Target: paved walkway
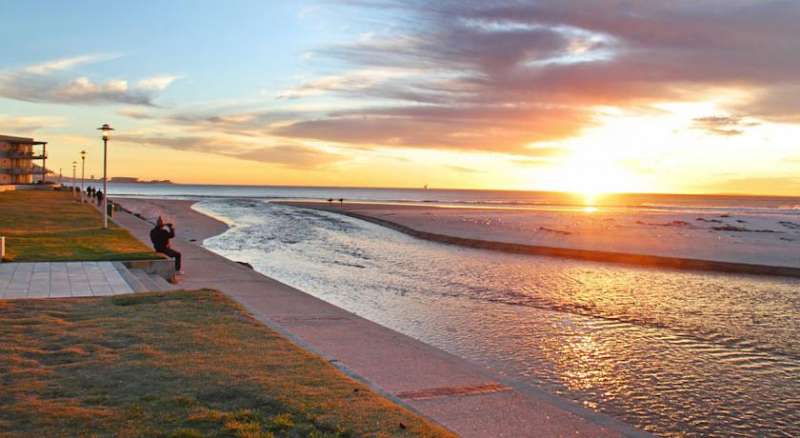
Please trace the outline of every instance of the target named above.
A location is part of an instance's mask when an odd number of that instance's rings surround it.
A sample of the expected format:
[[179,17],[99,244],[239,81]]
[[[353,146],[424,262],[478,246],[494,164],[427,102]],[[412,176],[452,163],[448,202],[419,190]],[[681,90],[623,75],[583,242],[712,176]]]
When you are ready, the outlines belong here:
[[134,292],[111,262],[44,262],[42,263],[0,263],[0,299],[43,298],[94,296],[102,296],[129,293]]
[[[398,401],[465,437],[569,437],[649,436],[610,418],[593,412],[532,387],[509,382],[463,359],[381,326],[210,252],[201,246],[203,236],[189,234],[196,243],[181,239],[183,229],[199,230],[198,225],[212,220],[189,209],[189,202],[160,201],[160,207],[174,215],[181,215],[174,246],[183,253],[185,275],[180,284],[185,289],[213,288],[221,291],[240,303],[257,319],[288,337],[303,347],[315,352],[358,380],[363,381],[388,397]],[[151,225],[131,215],[120,213],[114,220],[146,243]],[[129,207],[137,203],[120,199],[122,205]]]

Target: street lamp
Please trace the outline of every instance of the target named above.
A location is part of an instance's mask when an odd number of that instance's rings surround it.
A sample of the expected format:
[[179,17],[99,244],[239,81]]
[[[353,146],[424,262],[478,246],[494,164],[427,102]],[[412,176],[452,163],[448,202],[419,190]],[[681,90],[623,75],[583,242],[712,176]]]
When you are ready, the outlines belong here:
[[104,227],[106,230],[108,227],[108,211],[107,204],[108,200],[107,179],[107,145],[111,135],[111,133],[114,129],[108,124],[103,124],[100,128],[96,128],[102,131],[102,137],[104,145],[103,164],[103,205]]
[[77,162],[73,160],[72,165],[73,174],[72,177],[72,189],[73,197],[76,197],[76,172],[76,168]]
[[84,186],[85,164],[86,150],[81,150],[80,154],[82,161],[81,183],[81,202],[83,203],[85,202],[84,193],[85,193]]

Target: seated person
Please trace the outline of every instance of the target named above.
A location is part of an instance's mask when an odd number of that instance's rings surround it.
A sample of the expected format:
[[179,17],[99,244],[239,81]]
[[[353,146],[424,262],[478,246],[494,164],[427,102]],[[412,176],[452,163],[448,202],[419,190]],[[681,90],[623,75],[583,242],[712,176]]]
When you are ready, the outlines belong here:
[[184,274],[181,270],[181,253],[175,250],[170,247],[170,240],[175,237],[175,233],[173,223],[165,224],[161,216],[159,216],[156,226],[150,231],[150,238],[156,252],[161,253],[174,258],[176,274]]

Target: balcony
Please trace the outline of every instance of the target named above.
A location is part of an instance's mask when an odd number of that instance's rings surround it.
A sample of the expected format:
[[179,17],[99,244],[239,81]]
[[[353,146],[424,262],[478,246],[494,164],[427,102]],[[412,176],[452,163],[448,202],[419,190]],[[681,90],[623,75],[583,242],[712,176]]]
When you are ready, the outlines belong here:
[[16,168],[0,167],[0,174],[19,175],[29,175],[42,173],[39,169],[29,168]]
[[48,156],[41,154],[37,154],[33,152],[26,152],[8,151],[0,152],[0,157],[3,157],[15,159],[29,159],[33,160],[46,159]]

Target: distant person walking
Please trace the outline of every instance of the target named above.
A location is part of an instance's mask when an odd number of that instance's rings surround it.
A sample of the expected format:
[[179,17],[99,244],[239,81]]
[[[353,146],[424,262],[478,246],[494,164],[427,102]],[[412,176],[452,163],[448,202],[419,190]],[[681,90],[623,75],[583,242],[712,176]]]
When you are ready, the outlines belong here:
[[102,205],[104,194],[101,189],[96,192],[97,206],[99,207],[103,206]]
[[175,231],[172,223],[165,224],[161,216],[159,216],[155,227],[150,232],[150,238],[156,252],[164,254],[175,259],[175,269],[177,274],[184,274],[181,270],[181,253],[171,248],[170,244],[170,240],[175,237]]

